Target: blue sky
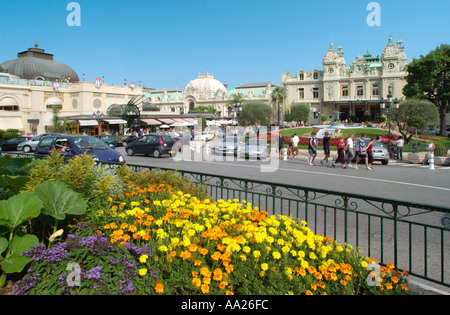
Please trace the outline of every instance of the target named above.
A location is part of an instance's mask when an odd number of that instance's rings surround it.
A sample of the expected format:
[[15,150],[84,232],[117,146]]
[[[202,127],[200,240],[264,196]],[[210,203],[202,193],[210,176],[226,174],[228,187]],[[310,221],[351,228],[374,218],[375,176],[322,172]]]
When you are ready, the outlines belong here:
[[367,50],[374,55],[380,55],[387,43],[390,32],[396,42],[401,36],[409,61],[427,53],[442,43],[450,43],[449,0],[377,0],[381,8],[381,26],[370,27],[365,20],[370,13],[366,7],[372,0],[319,0],[315,1],[297,0],[270,1],[266,0],[148,0],[120,1],[78,0],[81,10],[81,27],[69,27],[65,21],[70,12],[66,10],[69,0],[33,0],[11,1],[1,0],[0,39],[0,62],[15,59],[18,52],[28,49],[37,41],[40,47],[55,55],[55,59],[72,67],[79,75],[86,74],[86,80],[94,81],[96,77],[105,76],[106,83],[122,85],[125,78],[129,82],[143,82],[145,86],[159,88],[184,87],[200,73],[213,73],[216,79],[229,85],[229,89],[245,82],[273,81],[280,84],[282,73],[304,70],[322,69],[322,60],[332,38],[336,48],[341,44],[348,65],[359,55],[363,55]]

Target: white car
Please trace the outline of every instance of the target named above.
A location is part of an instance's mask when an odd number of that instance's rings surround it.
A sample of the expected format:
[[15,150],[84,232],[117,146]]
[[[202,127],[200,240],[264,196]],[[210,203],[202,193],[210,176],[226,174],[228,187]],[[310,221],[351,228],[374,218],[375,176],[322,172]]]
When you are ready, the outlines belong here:
[[206,131],[203,131],[202,134],[194,136],[196,140],[209,141],[213,140],[215,136],[214,133]]

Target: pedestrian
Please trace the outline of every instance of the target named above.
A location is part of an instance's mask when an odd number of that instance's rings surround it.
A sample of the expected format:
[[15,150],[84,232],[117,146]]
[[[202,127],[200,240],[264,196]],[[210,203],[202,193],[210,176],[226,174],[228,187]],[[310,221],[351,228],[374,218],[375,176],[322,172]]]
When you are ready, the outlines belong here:
[[342,137],[339,141],[337,146],[338,150],[338,156],[334,163],[332,165],[333,168],[335,168],[337,162],[340,162],[342,166],[343,170],[344,169],[346,168],[345,163],[345,143]]
[[317,154],[317,144],[318,140],[314,131],[313,133],[312,131],[311,136],[309,139],[308,149],[309,157],[308,161],[309,161],[308,165],[314,165],[314,160]]
[[292,137],[293,147],[293,152],[294,156],[297,156],[298,154],[298,145],[300,141],[299,136],[298,138],[297,134],[294,134],[293,139]]
[[369,167],[372,168],[372,164],[374,160],[373,155],[373,146],[374,138],[369,138],[369,142],[367,147],[368,161]]
[[396,142],[397,150],[397,159],[403,160],[403,156],[402,152],[404,144],[404,141],[401,135]]
[[278,145],[279,155],[279,159],[282,159],[283,157],[284,138],[284,136],[280,133],[279,132]]
[[346,167],[352,167],[351,163],[353,159],[354,156],[353,149],[354,144],[353,143],[354,136],[352,133],[348,139],[347,138],[346,149],[346,156],[347,154],[346,161]]
[[288,146],[288,158],[291,158],[292,160],[293,156],[293,143],[292,138],[294,137],[290,137],[289,139]]
[[328,168],[330,165],[328,160],[330,156],[330,139],[331,139],[330,135],[328,131],[326,131],[323,139],[323,143],[324,157],[320,162],[322,166],[323,166],[326,161]]
[[365,141],[366,134],[364,133],[363,133],[357,144],[358,157],[355,165],[355,169],[358,169],[358,163],[363,159],[365,160],[365,164],[367,169],[370,170],[372,170],[368,163],[368,158],[367,149]]

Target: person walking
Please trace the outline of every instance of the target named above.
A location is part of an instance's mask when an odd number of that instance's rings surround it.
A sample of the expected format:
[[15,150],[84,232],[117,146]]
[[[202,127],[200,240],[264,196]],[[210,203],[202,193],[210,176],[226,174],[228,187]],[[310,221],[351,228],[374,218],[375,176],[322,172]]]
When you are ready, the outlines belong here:
[[293,155],[296,156],[298,155],[298,145],[300,141],[299,136],[298,138],[297,134],[294,134],[293,139],[292,137],[293,147]]
[[279,159],[283,159],[283,154],[284,140],[284,136],[280,133],[279,132],[278,145],[279,155]]
[[330,165],[328,160],[330,156],[330,139],[331,139],[330,135],[328,131],[326,131],[323,139],[323,143],[324,157],[320,162],[322,166],[323,166],[326,161],[326,165],[329,167]]
[[353,159],[354,155],[353,150],[354,145],[353,140],[354,140],[354,136],[352,133],[348,139],[347,138],[346,149],[346,156],[347,154],[345,165],[346,163],[346,167],[352,167],[351,163]]
[[358,163],[363,159],[365,160],[365,164],[367,169],[370,170],[372,170],[368,163],[368,155],[366,149],[367,151],[365,140],[366,135],[367,134],[363,133],[357,144],[358,157],[355,165],[355,169],[358,169]]
[[368,161],[369,167],[372,168],[372,164],[374,160],[373,155],[373,145],[374,139],[372,138],[368,138],[370,139],[367,147]]
[[332,165],[333,169],[334,167],[335,169],[336,163],[340,162],[342,166],[343,169],[346,169],[345,162],[346,162],[345,157],[345,143],[343,139],[341,138],[338,143],[337,148],[338,146],[338,154],[337,158],[333,164]]
[[397,150],[397,159],[403,160],[403,156],[402,152],[404,144],[404,141],[401,135],[396,142]]
[[318,140],[315,132],[312,132],[311,136],[309,139],[308,151],[309,155],[308,164],[310,165],[314,165],[314,160],[317,154],[317,144]]

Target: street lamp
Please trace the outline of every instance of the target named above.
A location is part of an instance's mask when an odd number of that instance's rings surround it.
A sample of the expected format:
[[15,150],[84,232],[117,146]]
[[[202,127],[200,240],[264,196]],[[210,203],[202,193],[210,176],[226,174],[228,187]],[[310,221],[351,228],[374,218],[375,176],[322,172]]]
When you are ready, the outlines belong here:
[[239,99],[235,102],[234,109],[236,114],[236,118],[238,121],[240,113],[242,109],[242,105]]
[[391,138],[390,140],[391,133],[391,105],[394,104],[394,108],[397,109],[399,108],[399,100],[396,98],[392,103],[392,97],[393,97],[391,93],[390,92],[387,96],[388,99],[387,100],[383,99],[380,101],[380,107],[383,111],[386,107],[387,104],[388,106],[388,122],[389,134],[388,147],[388,151],[391,151]]
[[103,119],[104,115],[103,113],[98,110],[92,114],[93,118],[97,121],[98,125],[98,135],[101,135],[101,119]]

